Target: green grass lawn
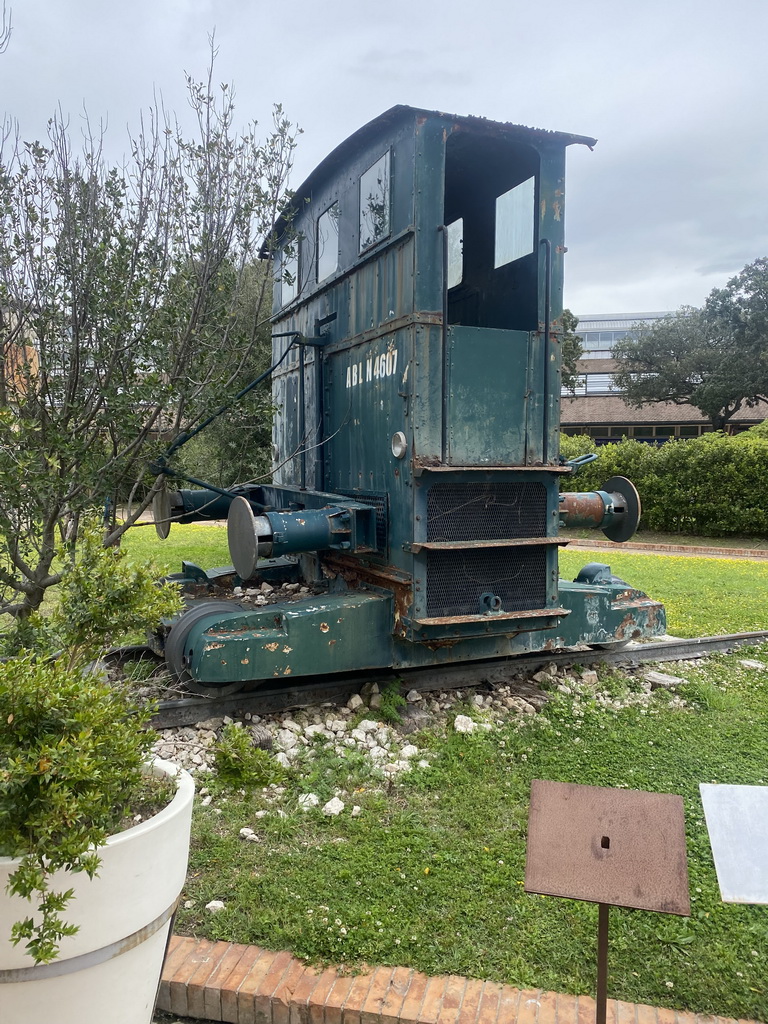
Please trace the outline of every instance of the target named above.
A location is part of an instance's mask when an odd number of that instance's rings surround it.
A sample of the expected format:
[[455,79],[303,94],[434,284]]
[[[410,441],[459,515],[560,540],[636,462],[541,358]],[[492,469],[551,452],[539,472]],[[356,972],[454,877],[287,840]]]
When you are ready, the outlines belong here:
[[[213,803],[196,811],[190,875],[177,928],[183,932],[286,949],[317,962],[403,964],[431,973],[454,973],[570,992],[594,992],[597,912],[593,905],[524,894],[523,885],[528,798],[532,778],[680,793],[684,798],[693,914],[689,920],[629,910],[612,910],[609,993],[617,998],[768,1021],[768,909],[721,904],[698,792],[699,781],[768,785],[768,673],[742,668],[740,659],[750,656],[768,661],[766,648],[710,659],[698,667],[686,666],[685,707],[676,707],[662,690],[647,702],[631,679],[601,669],[600,695],[583,687],[571,694],[556,693],[542,714],[502,722],[489,732],[465,736],[433,729],[414,738],[432,765],[385,785],[355,751],[343,757],[329,748],[305,771],[291,771],[278,797],[210,782]],[[735,560],[567,551],[561,554],[561,575],[572,579],[587,560],[606,560],[617,575],[666,603],[671,633],[690,636],[764,628],[768,623],[768,564]],[[184,557],[207,568],[228,563],[225,529],[202,525],[174,528],[164,543],[150,530],[132,530],[124,543],[136,558],[153,559],[165,571],[176,571]],[[324,818],[319,811],[298,812],[297,796],[311,790],[327,801],[337,790],[362,809],[359,817]],[[237,833],[245,825],[257,829],[260,842],[244,843]],[[206,901],[224,899],[226,910],[214,916],[203,911]]]
[[[685,805],[692,913],[691,919],[618,909],[611,912],[609,995],[622,999],[737,1017],[768,1019],[768,908],[721,904],[698,792],[699,781],[768,784],[768,673],[741,668],[738,657],[768,657],[765,648],[709,660],[701,668],[686,667],[685,707],[675,707],[669,694],[659,690],[649,699],[623,677],[601,672],[600,699],[584,686],[569,694],[557,693],[540,715],[507,719],[487,733],[423,732],[414,741],[431,759],[431,767],[414,771],[396,785],[382,783],[354,751],[344,758],[328,747],[305,772],[292,772],[275,800],[258,788],[248,792],[210,783],[214,802],[196,813],[190,875],[183,899],[193,903],[177,919],[180,932],[287,949],[314,962],[401,964],[429,973],[452,973],[574,993],[594,993],[597,911],[591,904],[525,894],[523,890],[528,800],[531,780],[536,778],[682,794]],[[323,802],[340,789],[344,802],[361,806],[360,817],[326,818],[317,810],[298,811],[298,794],[315,791]],[[202,909],[212,899],[224,900],[227,909],[213,916]],[[237,834],[244,825],[256,829],[259,842],[244,842]]]
[[128,530],[123,541],[123,547],[137,560],[152,561],[162,573],[180,572],[182,560],[190,561],[205,569],[232,564],[228,549],[226,527],[201,523],[185,525],[173,524],[167,539],[161,541],[152,524],[143,524]]

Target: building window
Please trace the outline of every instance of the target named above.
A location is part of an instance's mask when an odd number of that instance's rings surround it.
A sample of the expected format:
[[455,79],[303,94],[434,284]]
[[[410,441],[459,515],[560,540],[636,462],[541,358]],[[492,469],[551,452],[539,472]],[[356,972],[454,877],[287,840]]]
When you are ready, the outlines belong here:
[[339,204],[335,203],[318,218],[317,228],[317,283],[321,282],[336,272],[339,266]]
[[360,247],[361,252],[389,235],[390,231],[390,154],[388,150],[382,157],[360,176],[360,200],[359,219]]
[[498,197],[496,201],[495,252],[494,268],[498,268],[532,253],[534,248],[535,178],[531,177]]

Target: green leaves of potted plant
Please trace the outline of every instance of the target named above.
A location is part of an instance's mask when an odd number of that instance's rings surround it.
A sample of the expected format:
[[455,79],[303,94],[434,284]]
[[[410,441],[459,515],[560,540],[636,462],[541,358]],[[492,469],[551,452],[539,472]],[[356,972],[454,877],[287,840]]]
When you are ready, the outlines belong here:
[[[174,587],[155,585],[150,569],[130,565],[120,550],[102,548],[94,527],[65,572],[58,608],[48,617],[23,625],[27,647],[0,664],[0,991],[4,1024],[54,1020],[58,1022],[149,1021],[173,907],[184,882],[194,784],[185,773],[175,779],[173,766],[147,768],[153,736],[145,727],[152,709],[139,709],[123,689],[106,681],[88,665],[112,637],[172,614],[180,602]],[[86,980],[79,972],[84,968],[94,974]]]

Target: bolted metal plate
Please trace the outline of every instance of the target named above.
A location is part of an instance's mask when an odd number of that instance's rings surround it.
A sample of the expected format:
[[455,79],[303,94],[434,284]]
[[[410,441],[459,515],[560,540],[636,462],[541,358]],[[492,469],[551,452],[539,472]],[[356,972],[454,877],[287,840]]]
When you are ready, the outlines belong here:
[[525,880],[525,891],[686,916],[690,913],[683,805],[681,796],[536,780],[532,781]]
[[722,901],[734,903],[768,904],[768,786],[700,784],[700,790]]

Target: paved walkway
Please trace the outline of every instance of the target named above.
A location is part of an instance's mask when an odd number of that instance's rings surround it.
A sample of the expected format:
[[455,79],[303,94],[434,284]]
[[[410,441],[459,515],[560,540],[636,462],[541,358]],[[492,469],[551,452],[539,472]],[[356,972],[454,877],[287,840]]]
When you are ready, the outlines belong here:
[[[520,990],[511,986],[454,976],[430,977],[403,967],[380,967],[359,975],[340,974],[335,968],[316,970],[285,952],[269,952],[257,947],[173,936],[160,985],[158,1008],[180,1016],[239,1024],[594,1024],[596,1004],[592,998],[571,996],[538,990]],[[607,1024],[735,1024],[733,1020],[609,1000],[607,1010]]]

